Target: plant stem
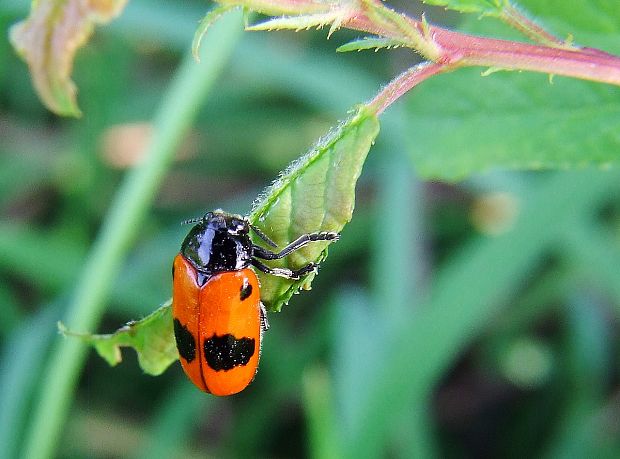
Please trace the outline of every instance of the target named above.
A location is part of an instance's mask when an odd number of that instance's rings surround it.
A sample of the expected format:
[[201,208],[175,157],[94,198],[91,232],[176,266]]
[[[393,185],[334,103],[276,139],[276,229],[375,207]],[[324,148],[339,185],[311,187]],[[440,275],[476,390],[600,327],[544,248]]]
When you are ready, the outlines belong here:
[[[533,23],[524,25],[538,38],[549,42],[552,46],[539,46],[516,42],[473,36],[433,26],[406,17],[412,29],[419,31],[426,27],[426,32],[417,37],[432,41],[432,46],[424,47],[433,51],[432,60],[415,66],[398,76],[382,89],[368,105],[379,114],[415,86],[433,75],[444,73],[466,66],[485,66],[493,69],[516,70],[527,70],[620,85],[620,58],[593,48],[574,48],[558,40]],[[399,23],[394,27],[384,21],[379,31],[373,15],[377,10],[386,9],[381,3],[377,4],[372,0],[367,0],[370,10],[361,14],[352,16],[345,25],[350,28],[380,35],[389,38],[405,41],[402,32],[403,26]],[[520,16],[515,20],[527,19]],[[511,12],[518,16],[516,10]],[[401,19],[405,16],[397,16]]]
[[591,48],[580,48],[576,51],[480,37],[454,32],[445,29],[433,28],[434,39],[444,50],[444,60],[450,61],[453,65],[464,66],[485,66],[502,69],[515,70],[526,70],[571,77],[616,85],[620,85],[620,58]]
[[[309,16],[330,14],[340,19],[332,27],[343,27],[387,38],[403,44],[422,54],[425,59],[438,65],[447,67],[446,71],[467,66],[481,66],[499,70],[525,70],[588,80],[620,86],[620,58],[597,49],[574,46],[555,37],[511,6],[505,8],[502,19],[531,38],[548,46],[533,45],[519,42],[481,37],[453,31],[428,24],[424,19],[416,20],[385,6],[381,0],[364,0],[357,3],[342,1],[327,3],[314,0],[218,0],[222,5],[236,5],[271,16],[285,15],[286,23],[273,22],[273,28],[301,29],[307,27]],[[407,92],[401,91],[396,98]]]
[[[453,69],[466,66],[482,66],[500,69],[515,70],[525,70],[565,76],[611,84],[620,85],[620,57],[591,48],[562,49],[555,47],[532,45],[524,43],[476,36],[453,31],[439,27],[428,25],[427,35],[440,50],[439,56],[433,59],[435,63],[449,65]],[[383,28],[379,30],[366,13],[361,13],[350,18],[343,26],[349,28],[403,41],[402,33],[395,28]],[[421,21],[407,18],[412,28],[419,30],[424,26]]]
[[[154,120],[155,134],[145,156],[146,160],[128,174],[116,196],[88,258],[66,314],[65,322],[72,330],[90,330],[96,327],[104,311],[104,300],[128,249],[139,233],[141,223],[174,156],[175,151],[230,54],[242,30],[240,13],[227,15],[215,26],[202,49],[209,52],[203,64],[197,64],[188,53],[164,97]],[[75,386],[86,355],[86,346],[77,340],[59,340],[54,347],[47,367],[40,380],[42,393],[34,408],[34,413],[25,442],[22,457],[29,459],[43,459],[55,456],[54,452],[70,407]]]
[[534,45],[518,42],[480,37],[453,31],[428,24],[423,20],[417,20],[388,8],[379,0],[365,0],[355,4],[343,1],[330,4],[309,0],[218,0],[221,4],[242,6],[251,10],[274,16],[280,15],[291,16],[287,28],[294,28],[294,17],[300,18],[299,28],[303,28],[305,15],[341,12],[342,19],[338,22],[338,26],[388,38],[407,44],[432,62],[449,65],[452,69],[463,66],[483,66],[495,69],[525,70],[565,76],[611,84],[620,85],[620,58],[596,49],[577,47],[561,41],[511,7],[504,11],[504,20],[530,37],[549,46]]
[[413,67],[405,71],[395,78],[383,88],[368,105],[378,115],[412,88],[428,78],[434,75],[447,72],[451,70],[449,66],[442,64],[424,62]]

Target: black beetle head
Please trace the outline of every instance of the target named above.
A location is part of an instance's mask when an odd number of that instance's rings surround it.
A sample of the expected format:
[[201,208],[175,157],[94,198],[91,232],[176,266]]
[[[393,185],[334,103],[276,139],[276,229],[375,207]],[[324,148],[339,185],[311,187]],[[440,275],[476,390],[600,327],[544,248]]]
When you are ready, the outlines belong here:
[[210,275],[222,272],[239,270],[248,267],[251,263],[253,253],[252,244],[249,234],[250,226],[248,220],[241,216],[227,213],[219,210],[208,213],[192,228],[182,244],[181,249],[182,255],[193,264],[196,269],[204,274]]

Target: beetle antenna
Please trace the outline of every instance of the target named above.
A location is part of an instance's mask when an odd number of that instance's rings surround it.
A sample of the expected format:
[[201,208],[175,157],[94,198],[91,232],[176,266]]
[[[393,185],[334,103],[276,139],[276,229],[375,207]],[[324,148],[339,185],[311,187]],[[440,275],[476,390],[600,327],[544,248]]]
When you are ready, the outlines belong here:
[[254,225],[250,224],[250,228],[265,242],[270,246],[274,248],[278,247],[276,243],[267,236],[264,232]]

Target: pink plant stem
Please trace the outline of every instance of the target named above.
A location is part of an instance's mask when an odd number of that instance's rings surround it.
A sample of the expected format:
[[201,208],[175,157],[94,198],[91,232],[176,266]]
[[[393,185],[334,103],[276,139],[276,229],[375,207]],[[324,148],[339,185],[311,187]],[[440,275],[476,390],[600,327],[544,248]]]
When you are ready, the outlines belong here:
[[620,58],[591,48],[583,48],[573,51],[564,49],[526,44],[517,42],[472,36],[440,28],[432,27],[431,32],[434,40],[442,50],[445,58],[454,64],[465,65],[475,65],[517,70],[526,70],[578,78],[611,84],[620,85]]
[[[580,47],[561,41],[514,9],[508,8],[505,12],[507,21],[528,36],[549,46],[531,44],[476,36],[437,27],[396,12],[386,7],[381,0],[361,0],[356,11],[343,8],[343,16],[336,27],[344,27],[396,40],[418,50],[432,64],[416,67],[409,72],[404,73],[386,87],[371,103],[380,112],[413,87],[430,76],[467,66],[480,66],[495,69],[532,71],[606,83],[620,86],[620,58],[597,49]],[[333,7],[320,0],[252,0],[247,6],[268,15],[329,15]],[[223,4],[240,4],[239,0],[217,0]]]
[[[355,5],[347,3],[342,9],[343,17],[336,26],[361,31],[407,43],[424,54],[426,59],[446,65],[452,69],[463,66],[479,66],[511,70],[525,70],[577,78],[616,85],[620,85],[620,57],[592,48],[583,48],[561,41],[524,16],[516,9],[509,7],[504,12],[507,21],[528,36],[550,46],[538,45],[475,36],[437,27],[396,12],[386,7],[381,0],[361,0],[356,9],[346,9]],[[335,7],[320,0],[217,0],[221,4],[246,5],[251,9],[269,15],[328,15]]]
[[394,102],[414,87],[428,78],[434,75],[452,70],[452,68],[444,64],[425,62],[413,67],[400,74],[381,90],[368,105],[378,115],[380,114]]
[[[452,31],[439,27],[428,25],[425,34],[438,49],[439,56],[435,62],[454,68],[464,66],[482,66],[501,69],[525,70],[565,76],[611,84],[620,85],[620,58],[593,48],[578,48],[571,50],[475,36]],[[377,26],[363,13],[357,13],[342,24],[346,27],[395,39],[402,39],[402,32],[395,27],[390,30],[377,30]],[[424,25],[419,21],[405,17],[412,27],[424,34]]]

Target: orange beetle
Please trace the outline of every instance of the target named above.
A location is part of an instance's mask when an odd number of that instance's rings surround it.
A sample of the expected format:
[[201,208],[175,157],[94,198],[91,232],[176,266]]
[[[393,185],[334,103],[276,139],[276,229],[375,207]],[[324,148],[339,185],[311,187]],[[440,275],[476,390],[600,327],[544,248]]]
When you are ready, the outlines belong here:
[[172,306],[175,337],[182,367],[191,381],[201,390],[219,396],[231,395],[241,391],[251,383],[257,371],[261,348],[262,334],[268,327],[265,308],[260,300],[259,280],[250,265],[266,273],[291,279],[297,279],[315,269],[316,265],[312,263],[297,270],[282,268],[270,268],[256,258],[268,260],[283,258],[312,241],[331,241],[339,239],[338,233],[324,232],[304,234],[277,253],[272,252],[252,243],[249,232],[251,228],[269,245],[275,248],[276,244],[243,217],[217,210],[189,223],[196,223],[185,239],[173,264],[173,299]]

